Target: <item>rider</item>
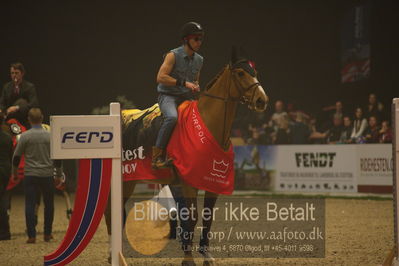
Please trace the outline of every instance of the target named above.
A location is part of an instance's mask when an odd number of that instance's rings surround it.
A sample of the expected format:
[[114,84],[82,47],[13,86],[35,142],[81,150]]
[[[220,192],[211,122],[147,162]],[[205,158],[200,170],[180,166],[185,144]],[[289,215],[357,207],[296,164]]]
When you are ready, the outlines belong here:
[[184,45],[170,51],[165,57],[164,61],[159,70],[157,77],[158,86],[157,90],[159,93],[158,101],[160,109],[163,115],[164,119],[157,137],[156,144],[153,148],[152,167],[156,169],[167,167],[170,163],[165,161],[165,150],[172,132],[177,122],[177,108],[183,101],[194,99],[194,92],[198,92],[200,89],[198,81],[203,61],[203,57],[197,53],[201,46],[203,40],[204,32],[200,24],[194,22],[190,22],[183,25],[181,37]]
[[27,125],[27,115],[30,108],[38,106],[38,99],[36,93],[35,85],[23,79],[25,74],[25,69],[22,63],[17,63],[11,64],[10,69],[11,81],[4,85],[0,99],[0,112],[6,113],[7,119],[11,118],[15,118],[21,122],[22,124]]

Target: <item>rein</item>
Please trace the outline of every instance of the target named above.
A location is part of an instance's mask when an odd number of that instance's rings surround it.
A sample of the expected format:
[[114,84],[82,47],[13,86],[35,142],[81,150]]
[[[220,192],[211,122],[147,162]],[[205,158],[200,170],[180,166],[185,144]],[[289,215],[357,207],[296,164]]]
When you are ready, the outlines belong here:
[[[222,133],[223,149],[226,149],[228,143],[228,139],[227,137],[225,142],[224,142],[226,131],[227,109],[227,103],[230,102],[239,102],[243,104],[248,102],[252,102],[255,95],[255,91],[254,89],[250,99],[245,98],[245,92],[255,87],[261,86],[259,82],[256,82],[243,89],[243,87],[239,80],[237,80],[236,76],[234,76],[232,71],[230,71],[230,77],[228,80],[229,82],[228,87],[228,91],[227,89],[228,94],[226,98],[208,93],[205,91],[200,93],[201,96],[205,96],[219,100],[223,101],[225,106],[224,109],[224,114],[223,131]],[[233,80],[236,86],[240,93],[240,97],[232,97],[230,93],[231,91],[231,80]]]

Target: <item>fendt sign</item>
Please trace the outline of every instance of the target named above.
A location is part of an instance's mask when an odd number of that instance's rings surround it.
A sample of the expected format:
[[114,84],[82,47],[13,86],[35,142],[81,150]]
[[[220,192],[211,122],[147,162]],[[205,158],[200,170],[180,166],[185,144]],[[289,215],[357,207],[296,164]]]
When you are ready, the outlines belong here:
[[114,136],[112,127],[61,127],[61,147],[67,149],[97,148],[112,148],[114,143],[113,142]]

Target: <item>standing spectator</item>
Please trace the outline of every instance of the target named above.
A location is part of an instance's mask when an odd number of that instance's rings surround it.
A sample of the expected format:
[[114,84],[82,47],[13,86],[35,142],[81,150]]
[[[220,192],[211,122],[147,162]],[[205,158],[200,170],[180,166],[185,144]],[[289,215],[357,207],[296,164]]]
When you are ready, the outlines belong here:
[[351,136],[353,129],[351,118],[348,116],[344,116],[343,119],[343,128],[340,139],[339,143],[350,143],[351,141]]
[[379,143],[380,127],[379,129],[377,117],[373,116],[370,116],[369,119],[368,127],[365,132],[365,139],[367,143]]
[[251,112],[251,115],[247,121],[247,123],[249,122],[248,128],[249,136],[247,140],[247,142],[253,144],[264,145],[271,144],[271,141],[269,135],[267,135],[272,129],[268,127],[266,116],[264,112],[257,112],[255,113]]
[[291,121],[295,121],[297,117],[297,114],[300,114],[302,118],[302,122],[306,124],[308,124],[308,123],[310,119],[310,115],[308,114],[304,111],[297,108],[296,107],[293,103],[289,103],[288,105],[287,103],[287,111],[289,118]]
[[249,144],[266,145],[273,144],[272,139],[273,129],[267,126],[266,122],[262,127],[251,127],[251,125],[250,125],[248,130],[251,134],[249,138],[247,139],[247,143]]
[[30,108],[38,106],[38,102],[35,85],[25,80],[24,81],[25,69],[22,63],[12,63],[10,69],[11,81],[5,84],[2,91],[0,99],[0,112],[6,113],[7,118],[14,118],[18,120],[26,126],[27,124],[27,114]]
[[331,120],[329,121],[333,120],[334,117],[339,117],[342,119],[345,114],[344,111],[344,107],[342,101],[338,100],[340,101],[336,101],[335,105],[324,107],[323,110],[324,111],[328,112],[328,118]]
[[367,122],[366,118],[363,117],[363,112],[362,108],[359,107],[355,109],[355,115],[353,123],[353,128],[351,136],[353,142],[358,143],[364,142],[363,141],[364,133],[367,127]]
[[6,133],[2,130],[2,126],[4,121],[4,114],[0,111],[0,240],[9,240],[10,236],[9,219],[7,211],[8,207],[8,202],[5,197],[6,188],[11,174],[11,163],[13,148],[12,138]]
[[248,138],[247,143],[247,144],[252,145],[259,145],[263,144],[262,141],[260,132],[255,128],[256,129],[253,129],[252,133],[250,138]]
[[265,112],[254,112],[256,113],[252,113],[252,114],[249,121],[247,119],[247,125],[249,122],[249,130],[252,131],[252,129],[256,129],[262,131],[263,131],[263,129],[267,127],[267,121],[266,117]]
[[314,117],[313,116],[310,120],[310,128],[311,132],[309,137],[311,145],[312,144],[326,144],[326,139],[328,131],[329,130],[325,128],[325,122],[323,126],[319,126],[319,124],[316,118]]
[[392,143],[392,130],[389,124],[389,121],[386,120],[382,122],[381,129],[379,132],[379,142],[382,143]]
[[368,104],[366,110],[366,118],[368,118],[372,116],[376,117],[378,119],[382,119],[383,111],[384,107],[382,103],[380,102],[378,102],[376,94],[372,93],[370,95],[369,93]]
[[53,238],[52,233],[52,226],[54,214],[54,181],[53,177],[54,165],[56,168],[56,181],[60,182],[61,172],[61,161],[56,161],[52,162],[50,158],[50,133],[42,127],[43,116],[40,108],[32,108],[28,113],[28,120],[32,128],[21,135],[15,150],[13,160],[13,168],[14,176],[16,176],[18,166],[22,155],[25,155],[25,177],[24,181],[25,191],[25,214],[28,237],[27,243],[36,243],[36,230],[35,211],[37,192],[40,189],[43,195],[44,207],[44,241],[48,242]]
[[247,111],[243,109],[243,105],[239,105],[237,109],[237,113],[236,118],[233,122],[231,136],[234,137],[247,138],[248,136],[248,128],[247,130],[248,124],[248,112],[245,112]]
[[297,112],[296,114],[296,118],[291,127],[292,131],[292,144],[305,144],[309,143],[310,130],[308,125],[304,123],[304,117],[302,113],[301,112]]
[[341,115],[337,114],[335,114],[333,120],[333,126],[328,130],[327,137],[327,143],[332,144],[338,143],[340,139],[343,131],[342,120]]
[[333,118],[334,116],[336,117],[340,117],[338,118],[343,119],[344,113],[344,107],[342,101],[337,101],[335,105],[335,112],[333,114]]
[[275,128],[274,129],[276,132],[280,127],[279,122],[282,121],[288,120],[288,115],[286,111],[284,109],[284,103],[280,100],[279,100],[275,102],[275,111],[272,115],[270,121],[270,126]]
[[288,118],[283,116],[278,119],[277,123],[279,126],[279,127],[275,133],[274,140],[274,144],[291,144],[292,142],[292,136],[291,131],[289,127],[289,123]]

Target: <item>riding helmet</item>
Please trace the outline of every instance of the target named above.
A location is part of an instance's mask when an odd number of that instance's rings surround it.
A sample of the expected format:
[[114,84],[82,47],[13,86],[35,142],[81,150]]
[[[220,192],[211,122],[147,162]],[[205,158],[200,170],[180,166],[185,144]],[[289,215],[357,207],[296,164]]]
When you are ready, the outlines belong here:
[[196,35],[200,34],[203,35],[204,33],[202,26],[198,23],[194,22],[187,22],[182,28],[181,33],[181,38],[183,39],[188,36],[191,35]]

